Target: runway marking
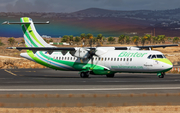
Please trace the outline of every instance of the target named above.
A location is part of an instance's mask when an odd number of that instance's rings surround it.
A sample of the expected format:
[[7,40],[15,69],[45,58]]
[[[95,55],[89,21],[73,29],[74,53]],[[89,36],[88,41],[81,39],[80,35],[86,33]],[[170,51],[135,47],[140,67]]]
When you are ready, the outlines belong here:
[[16,72],[21,72],[19,71],[13,71]]
[[160,88],[156,87],[158,88],[104,88],[90,89],[0,89],[0,91],[3,91],[1,92],[6,91],[39,91],[37,92],[42,91],[103,91],[112,90],[110,91],[115,90],[164,90],[162,89],[169,90],[175,90],[180,89],[180,87],[163,87],[165,88],[159,87]]
[[30,71],[24,71],[27,72],[32,72]]
[[15,76],[18,76],[16,74],[12,73],[12,72],[5,69],[4,71],[5,71]]
[[27,72],[37,72],[35,71],[24,71]]

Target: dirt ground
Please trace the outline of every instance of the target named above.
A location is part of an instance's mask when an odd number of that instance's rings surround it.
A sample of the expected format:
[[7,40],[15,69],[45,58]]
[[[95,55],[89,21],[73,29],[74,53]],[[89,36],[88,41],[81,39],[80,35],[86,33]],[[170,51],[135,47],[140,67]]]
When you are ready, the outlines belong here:
[[124,107],[59,107],[35,108],[0,108],[0,112],[5,113],[175,113],[175,112],[179,113],[180,111],[180,106],[130,106],[126,107],[126,106]]

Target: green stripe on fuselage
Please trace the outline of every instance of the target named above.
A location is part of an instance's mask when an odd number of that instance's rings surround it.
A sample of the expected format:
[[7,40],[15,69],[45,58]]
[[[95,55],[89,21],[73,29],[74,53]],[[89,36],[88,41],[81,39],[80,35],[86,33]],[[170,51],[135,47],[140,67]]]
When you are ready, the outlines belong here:
[[[60,66],[62,64],[67,65],[67,68],[71,68],[71,67],[75,69],[76,70],[80,70],[78,71],[85,70],[88,68],[94,67],[93,68],[93,70],[97,70],[101,71],[99,70],[103,71],[105,69],[101,66],[96,65],[92,64],[94,65],[87,63],[73,62],[71,61],[57,60],[50,57],[46,55],[41,51],[39,52],[42,57],[49,60],[51,62],[59,63]],[[29,55],[34,60],[39,63],[43,65],[54,69],[60,70],[64,70],[66,69],[62,69],[62,68],[51,65],[46,62],[42,61],[42,60],[37,58],[37,57],[34,56],[33,52],[29,52],[28,56]]]
[[36,62],[47,67],[58,70],[64,70],[65,72],[65,69],[60,68],[47,63],[48,62],[42,61],[44,60],[39,59],[34,55],[32,51],[28,50],[27,49],[27,54]]

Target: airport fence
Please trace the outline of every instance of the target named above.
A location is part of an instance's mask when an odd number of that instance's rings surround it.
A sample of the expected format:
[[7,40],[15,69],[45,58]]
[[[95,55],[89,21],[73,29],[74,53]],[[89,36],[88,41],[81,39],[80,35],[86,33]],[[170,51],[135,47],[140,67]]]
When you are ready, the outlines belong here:
[[172,72],[177,73],[175,72],[179,73],[180,72],[180,68],[176,67],[178,68],[174,67],[169,71]]

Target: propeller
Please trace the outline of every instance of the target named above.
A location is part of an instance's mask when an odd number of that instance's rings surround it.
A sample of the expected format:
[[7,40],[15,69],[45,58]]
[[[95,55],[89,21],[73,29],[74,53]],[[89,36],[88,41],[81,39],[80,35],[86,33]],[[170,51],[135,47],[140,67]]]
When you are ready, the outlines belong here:
[[90,63],[91,61],[91,66],[89,67],[91,71],[94,67],[94,56],[98,57],[105,52],[106,52],[106,51],[102,49],[97,47],[93,47],[93,40],[92,42],[93,36],[91,36],[88,41],[89,41],[89,46],[91,47],[83,47],[85,46],[78,48],[74,48],[76,49],[75,52],[76,53],[72,52],[69,52],[74,54],[74,56],[75,56],[79,58],[80,58],[81,63],[83,63],[83,59],[88,59],[88,61],[91,60]]
[[91,40],[93,40],[93,36],[91,36],[89,41],[90,47],[90,51],[88,51],[89,55],[89,59],[91,60],[91,66],[90,68],[92,71],[94,64],[93,62],[94,60],[93,56],[98,56],[94,53],[96,52],[96,48],[92,48],[93,41]]

